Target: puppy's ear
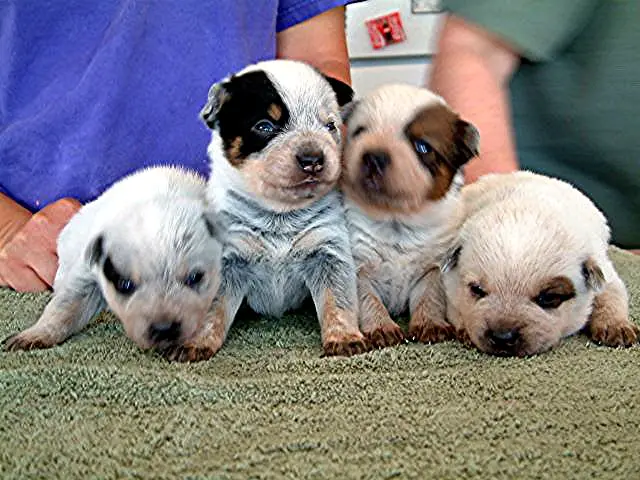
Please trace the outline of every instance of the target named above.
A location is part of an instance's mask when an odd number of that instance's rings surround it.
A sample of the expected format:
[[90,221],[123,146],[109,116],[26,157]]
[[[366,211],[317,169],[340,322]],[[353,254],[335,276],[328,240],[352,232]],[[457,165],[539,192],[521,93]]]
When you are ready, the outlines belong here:
[[605,284],[605,278],[603,273],[601,269],[592,257],[589,257],[582,265],[582,274],[585,281],[587,287],[597,292],[603,288]]
[[476,127],[472,124],[461,119],[456,120],[455,135],[456,154],[455,158],[456,168],[459,168],[473,158],[479,155],[479,148],[480,134]]
[[346,124],[349,120],[360,102],[360,100],[354,100],[342,106],[340,113],[343,124]]
[[86,250],[85,255],[86,260],[90,267],[92,267],[101,261],[104,255],[104,239],[103,235],[100,235],[90,242],[90,243]]
[[219,236],[218,225],[217,227],[216,222],[205,213],[202,216],[206,228],[208,232],[211,237],[215,237]]
[[441,263],[440,268],[441,272],[445,273],[451,270],[457,266],[462,249],[461,245],[457,244],[448,250],[444,258]]
[[353,89],[347,84],[341,81],[326,75],[322,75],[328,82],[334,91],[336,95],[339,106],[342,107],[352,101],[354,94]]
[[223,104],[229,99],[230,95],[226,88],[224,82],[220,82],[211,86],[208,95],[208,100],[206,104],[202,109],[200,113],[200,117],[210,129],[214,129],[217,125],[217,117]]

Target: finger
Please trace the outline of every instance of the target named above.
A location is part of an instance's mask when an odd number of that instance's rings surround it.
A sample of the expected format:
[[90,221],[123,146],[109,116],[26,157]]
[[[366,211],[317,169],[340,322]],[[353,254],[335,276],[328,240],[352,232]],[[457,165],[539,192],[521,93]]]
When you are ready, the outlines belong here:
[[13,269],[8,276],[5,271],[3,276],[7,282],[8,286],[18,292],[39,292],[49,290],[49,285],[45,282],[32,270],[26,266],[15,268]]
[[48,251],[30,251],[25,259],[28,266],[43,281],[49,286],[53,285],[58,266],[58,258],[56,254]]

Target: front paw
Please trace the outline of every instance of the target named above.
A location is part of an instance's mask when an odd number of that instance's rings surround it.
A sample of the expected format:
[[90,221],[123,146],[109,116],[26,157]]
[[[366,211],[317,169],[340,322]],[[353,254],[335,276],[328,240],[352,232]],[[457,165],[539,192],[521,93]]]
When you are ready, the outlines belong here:
[[595,342],[611,347],[628,347],[638,342],[640,335],[640,329],[634,324],[626,320],[620,320],[618,321],[602,322],[592,323],[589,328],[591,339]]
[[211,346],[192,344],[185,344],[181,345],[176,345],[157,350],[166,360],[174,362],[196,362],[208,360],[220,349],[220,347],[216,348]]
[[52,347],[56,345],[49,336],[40,332],[26,330],[7,338],[2,342],[4,351],[10,351],[44,349]]
[[397,345],[403,342],[405,337],[401,328],[393,322],[390,322],[379,326],[373,330],[364,332],[365,337],[372,348],[383,348]]
[[366,339],[362,333],[359,332],[355,333],[347,333],[339,335],[333,335],[325,340],[323,344],[324,356],[350,356],[367,352],[370,348]]
[[423,324],[418,324],[410,325],[409,330],[409,338],[413,341],[424,343],[437,343],[455,339],[456,337],[456,332],[454,326],[448,323],[425,323]]

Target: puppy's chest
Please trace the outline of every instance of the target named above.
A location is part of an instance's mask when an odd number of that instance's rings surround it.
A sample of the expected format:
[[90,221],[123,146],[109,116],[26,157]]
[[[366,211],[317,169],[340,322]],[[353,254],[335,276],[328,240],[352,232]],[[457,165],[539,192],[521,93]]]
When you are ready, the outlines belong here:
[[383,223],[363,221],[350,224],[351,244],[357,268],[371,283],[389,310],[396,314],[406,310],[411,292],[426,272],[436,266],[441,254],[446,248],[446,235],[441,232],[409,227],[402,224]]
[[[236,222],[228,226],[228,238],[223,251],[223,264],[227,264],[225,276],[234,278],[242,289],[251,308],[260,313],[279,317],[288,310],[298,307],[309,294],[307,283],[313,263],[310,259],[335,239],[331,234],[324,222],[303,221],[292,224],[277,224],[257,221]],[[346,230],[343,234],[345,249],[349,247]]]

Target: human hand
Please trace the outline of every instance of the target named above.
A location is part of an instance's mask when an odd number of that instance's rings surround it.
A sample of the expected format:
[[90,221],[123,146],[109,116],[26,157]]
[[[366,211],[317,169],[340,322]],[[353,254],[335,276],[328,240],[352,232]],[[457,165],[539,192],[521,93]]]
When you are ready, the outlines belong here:
[[69,198],[64,198],[50,204],[32,216],[0,249],[0,286],[9,287],[19,292],[35,292],[50,289],[53,284],[58,264],[57,249],[57,240],[59,233],[81,206],[77,200]]

